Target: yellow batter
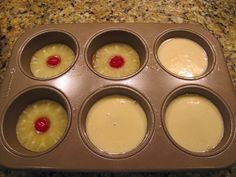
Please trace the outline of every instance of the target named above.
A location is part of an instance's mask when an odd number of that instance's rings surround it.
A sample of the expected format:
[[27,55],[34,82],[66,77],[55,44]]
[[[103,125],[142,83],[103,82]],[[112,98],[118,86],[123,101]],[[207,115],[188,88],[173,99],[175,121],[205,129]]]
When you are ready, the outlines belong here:
[[147,120],[146,115],[139,103],[132,99],[128,97],[119,95],[110,95],[112,96],[107,96],[97,101],[91,108],[88,113],[86,120],[86,130],[88,137],[93,144],[102,151],[112,154],[121,154],[130,151],[135,148],[141,143],[145,136],[147,128]]
[[181,76],[188,78],[196,77],[201,75],[206,71],[208,64],[208,59],[207,55],[205,51],[200,45],[193,41],[188,39],[182,38],[172,38],[163,42],[160,46],[158,50],[158,57],[161,63],[166,69],[175,74]]
[[169,133],[174,140],[181,146],[186,149],[190,151],[197,152],[205,152],[210,150],[214,148],[218,145],[222,138],[224,134],[224,123],[221,114],[215,105],[210,101],[204,97],[194,94],[187,94],[178,97],[173,100],[168,106],[165,113],[165,122]]

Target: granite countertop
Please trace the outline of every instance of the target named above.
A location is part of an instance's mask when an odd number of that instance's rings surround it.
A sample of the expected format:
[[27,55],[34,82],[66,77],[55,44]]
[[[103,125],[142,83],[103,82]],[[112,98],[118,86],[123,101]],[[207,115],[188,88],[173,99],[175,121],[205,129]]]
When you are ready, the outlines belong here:
[[[157,1],[151,0],[144,0],[140,1],[134,0],[125,1],[121,0],[102,0],[98,1],[86,0],[82,1],[76,0],[65,1],[47,0],[34,2],[33,0],[6,0],[0,2],[0,84],[1,84],[11,53],[14,44],[19,36],[27,29],[32,28],[38,25],[49,24],[72,23],[91,23],[95,22],[102,23],[106,22],[121,23],[127,22],[131,23],[142,22],[149,23],[183,23],[200,24],[211,32],[219,41],[222,46],[226,62],[235,88],[236,88],[236,4],[235,0],[217,0],[213,1],[205,0],[168,0],[161,0]],[[205,176],[236,176],[236,165],[230,168],[220,170],[199,172],[157,173],[84,173],[52,172],[12,170],[0,167],[0,177],[10,176],[99,176],[109,177],[113,176],[149,176],[147,177],[158,176],[162,177],[166,176],[170,177],[181,176],[194,176],[198,177]]]

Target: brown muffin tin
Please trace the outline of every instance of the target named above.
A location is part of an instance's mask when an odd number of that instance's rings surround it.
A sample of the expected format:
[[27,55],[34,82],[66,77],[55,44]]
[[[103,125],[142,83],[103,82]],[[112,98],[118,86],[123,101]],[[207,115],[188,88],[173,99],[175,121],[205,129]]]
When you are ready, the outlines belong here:
[[[9,168],[30,169],[46,169],[76,171],[161,171],[206,169],[221,168],[233,165],[236,161],[236,140],[235,136],[236,102],[236,95],[229,75],[220,44],[210,33],[198,25],[182,24],[65,24],[61,25],[45,25],[29,30],[20,37],[13,48],[7,72],[0,91],[1,104],[0,109],[0,164]],[[89,141],[85,129],[85,121],[88,110],[98,99],[111,94],[119,94],[128,96],[138,101],[145,111],[147,118],[147,133],[142,143],[136,149],[124,154],[112,155],[99,150]],[[219,109],[223,117],[225,131],[223,138],[217,147],[205,153],[196,153],[187,151],[174,142],[166,129],[164,117],[166,106],[177,96],[186,93],[196,93],[204,96],[213,102]],[[32,152],[22,147],[17,140],[15,130],[18,117],[22,110],[29,104],[40,99],[49,99],[54,100],[61,104],[68,113],[69,123],[65,133],[58,143],[47,151],[40,153]],[[185,78],[177,76],[167,71],[159,62],[158,56],[156,55],[158,47],[163,41],[173,37],[182,37],[190,39],[201,45],[205,50],[208,56],[208,68],[204,74],[195,78]],[[97,73],[92,66],[92,56],[98,48],[110,42],[123,42],[132,46],[139,53],[141,64],[140,69],[131,75],[120,78],[110,78]],[[54,77],[47,79],[39,79],[33,76],[30,70],[30,59],[35,51],[50,43],[63,43],[69,46],[75,53],[75,60],[66,71]]]

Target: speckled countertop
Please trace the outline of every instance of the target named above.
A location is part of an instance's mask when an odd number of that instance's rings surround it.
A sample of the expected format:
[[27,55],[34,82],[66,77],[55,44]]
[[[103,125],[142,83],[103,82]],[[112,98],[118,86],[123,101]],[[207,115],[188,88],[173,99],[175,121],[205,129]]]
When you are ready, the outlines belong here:
[[[35,1],[31,0],[6,0],[0,2],[0,83],[1,83],[11,54],[11,50],[16,40],[26,29],[34,27],[38,25],[47,24],[74,23],[113,22],[117,23],[122,22],[134,22],[177,23],[185,23],[200,24],[211,32],[220,41],[232,80],[235,88],[236,88],[236,0],[188,0],[160,0],[156,1],[146,0],[141,1],[135,0],[123,1],[125,0],[103,0],[97,1],[93,0],[72,0],[68,1],[48,0]],[[0,177],[10,176],[74,176],[102,176],[106,177],[119,176],[137,176],[139,177],[146,176],[150,177],[155,176],[165,177],[186,176],[190,177],[193,176],[199,177],[208,176],[212,176],[216,177],[221,176],[236,176],[236,165],[230,168],[221,170],[198,172],[158,173],[85,173],[51,172],[15,170],[10,170],[0,166]]]

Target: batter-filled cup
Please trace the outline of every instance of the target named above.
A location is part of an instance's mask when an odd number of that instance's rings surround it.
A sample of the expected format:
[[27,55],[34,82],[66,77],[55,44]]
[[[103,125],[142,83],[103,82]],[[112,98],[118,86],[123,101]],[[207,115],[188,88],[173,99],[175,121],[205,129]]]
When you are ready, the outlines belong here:
[[143,140],[146,134],[147,128],[147,118],[145,113],[143,109],[139,103],[135,100],[126,96],[120,95],[110,95],[102,98],[95,102],[88,112],[85,125],[86,127],[86,132],[89,139],[98,149],[109,154],[123,154],[132,150],[136,148]]
[[185,149],[192,152],[200,153],[207,152],[215,148],[221,141],[224,135],[224,124],[222,116],[220,112],[216,106],[212,102],[206,98],[197,94],[185,94],[175,98],[175,99],[170,102],[166,109],[165,114],[165,118],[164,118],[167,130],[169,134],[176,143]]
[[174,74],[181,77],[188,78],[193,78],[198,77],[204,74],[206,71],[208,67],[208,57],[206,51],[197,43],[192,40],[185,38],[173,37],[175,38],[170,38],[164,41],[159,47],[157,51],[157,55],[161,64],[163,65],[165,69]]

